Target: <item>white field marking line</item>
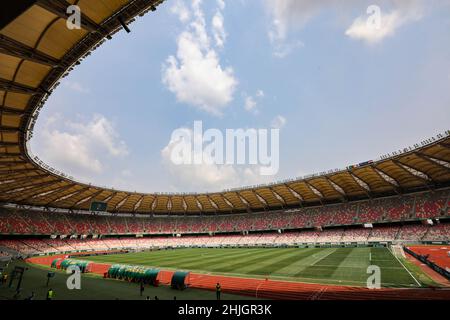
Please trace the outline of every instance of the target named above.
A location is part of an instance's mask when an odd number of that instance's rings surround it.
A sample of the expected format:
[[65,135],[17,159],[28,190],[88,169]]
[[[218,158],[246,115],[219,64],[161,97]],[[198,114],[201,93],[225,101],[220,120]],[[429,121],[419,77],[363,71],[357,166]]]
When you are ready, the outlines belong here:
[[[298,277],[280,276],[271,274],[269,280],[273,280],[281,282],[296,283],[302,283],[320,285],[332,285],[326,282],[338,282],[340,286],[351,287],[355,287],[355,285],[347,284],[341,284],[341,282],[365,284],[357,287],[365,288],[366,282],[359,281],[355,280],[348,280],[328,279],[316,278]],[[252,279],[250,280],[266,279],[261,276],[255,276],[253,277],[248,274],[232,273],[209,272],[204,270],[189,270],[193,273],[200,276],[206,275],[219,276],[233,276],[244,279]],[[50,268],[44,265],[29,263],[27,263],[43,270],[50,270]],[[408,284],[384,283],[386,285],[390,285],[395,286],[402,285],[406,286]],[[163,268],[167,271],[173,271],[180,270],[182,269],[170,268]],[[405,287],[395,288],[397,289],[406,290],[410,290],[415,288]],[[99,277],[95,275],[93,275],[89,274],[83,274],[83,276],[90,277]],[[120,281],[122,280],[110,279],[103,279],[109,281]],[[443,288],[439,290],[446,291],[450,291],[449,289]],[[315,281],[319,281],[321,280],[325,282],[313,282]],[[306,281],[300,281],[302,280],[308,280]],[[312,280],[314,281],[307,281]]]
[[263,282],[261,282],[256,289],[255,297],[258,298],[258,293],[259,289],[263,284]]
[[423,287],[422,286],[409,270],[405,267],[403,263],[399,260],[397,256],[394,255],[390,248],[388,248],[388,250],[397,260],[409,274],[412,277],[419,287]]
[[369,252],[369,261],[371,264],[372,261],[371,252]]
[[319,262],[320,261],[327,257],[333,253],[337,251],[337,249],[334,249],[334,250],[322,257],[321,257],[316,261],[310,264],[310,266],[312,266]]
[[[364,266],[356,265],[347,265],[343,266],[341,265],[337,268],[344,268],[361,269],[368,269]],[[319,267],[336,267],[336,265],[329,265],[317,264],[314,266]],[[400,267],[381,267],[384,269],[398,269],[402,270],[404,268]]]

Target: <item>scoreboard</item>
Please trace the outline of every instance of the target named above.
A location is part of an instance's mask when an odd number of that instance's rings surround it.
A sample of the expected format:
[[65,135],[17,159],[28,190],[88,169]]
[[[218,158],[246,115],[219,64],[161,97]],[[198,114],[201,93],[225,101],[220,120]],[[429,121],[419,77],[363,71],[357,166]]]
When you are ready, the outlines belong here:
[[90,211],[97,212],[106,212],[107,208],[107,204],[106,202],[94,201],[92,201],[90,207]]

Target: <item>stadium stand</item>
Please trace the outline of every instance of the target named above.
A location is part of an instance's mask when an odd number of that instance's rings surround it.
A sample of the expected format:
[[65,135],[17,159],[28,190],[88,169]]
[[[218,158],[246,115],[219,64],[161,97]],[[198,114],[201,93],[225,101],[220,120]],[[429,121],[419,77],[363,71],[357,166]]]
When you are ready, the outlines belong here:
[[374,228],[371,233],[368,240],[371,241],[391,241],[395,240],[398,234],[400,227],[396,226],[379,226],[381,227]]
[[300,229],[304,228],[357,225],[364,223],[391,222],[448,217],[448,189],[409,196],[369,200],[356,203],[305,208],[295,210],[245,214],[196,217],[141,217],[109,215],[69,214],[45,211],[6,209],[0,209],[0,234],[21,234],[26,235],[37,234],[48,235],[52,234],[63,235],[87,235],[96,234],[100,235],[117,234],[156,234],[193,233],[251,231]]
[[450,225],[447,223],[442,223],[437,225],[429,227],[427,231],[423,237],[422,236],[422,240],[427,241],[447,241],[449,240],[450,230]]
[[450,223],[445,222],[435,226],[423,225],[385,226],[370,228],[357,227],[332,229],[322,231],[314,230],[280,233],[276,232],[266,233],[254,233],[246,235],[236,234],[231,235],[167,237],[138,238],[134,237],[95,239],[34,239],[0,240],[0,245],[14,250],[26,255],[37,254],[76,251],[95,251],[117,249],[142,249],[160,247],[195,246],[241,246],[268,245],[287,245],[317,243],[333,243],[383,241],[404,241],[408,242],[424,240],[429,241],[447,241],[450,237]]
[[428,226],[418,225],[408,225],[401,227],[397,236],[397,239],[405,241],[418,241],[422,240],[422,239],[426,233],[429,227]]

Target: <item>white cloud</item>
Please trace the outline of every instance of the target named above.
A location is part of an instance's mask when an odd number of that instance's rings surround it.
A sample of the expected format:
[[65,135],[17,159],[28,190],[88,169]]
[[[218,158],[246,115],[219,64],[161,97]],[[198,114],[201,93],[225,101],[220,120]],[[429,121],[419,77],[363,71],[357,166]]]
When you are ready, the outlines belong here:
[[255,114],[259,113],[259,111],[257,107],[258,105],[258,101],[265,97],[264,90],[258,89],[254,97],[252,96],[248,96],[245,94],[244,93],[245,98],[244,105],[244,109],[249,112],[251,112]]
[[[177,182],[177,191],[183,190],[208,191],[216,191],[234,187],[239,187],[247,185],[253,185],[263,183],[268,183],[273,177],[260,175],[260,166],[256,165],[249,166],[245,165],[219,165],[215,164],[209,153],[203,152],[202,156],[204,160],[202,164],[177,165],[172,162],[171,157],[173,149],[183,143],[178,140],[175,141],[171,140],[161,151],[161,156],[163,164],[168,171]],[[184,128],[189,135],[193,135],[193,130],[188,128]],[[192,157],[196,157],[196,153],[192,150]],[[188,148],[189,142],[184,142]]]
[[293,32],[301,30],[308,23],[314,18],[327,9],[333,10],[338,18],[346,20],[345,16],[352,12],[352,9],[362,10],[358,18],[353,20],[351,26],[347,29],[346,34],[352,38],[359,39],[374,43],[381,40],[386,37],[394,34],[397,29],[408,22],[417,21],[422,16],[424,7],[427,2],[423,0],[385,0],[375,4],[381,8],[382,13],[383,27],[375,32],[366,28],[366,22],[369,15],[365,14],[368,6],[374,4],[370,1],[352,0],[266,0],[266,6],[271,18],[271,24],[268,35],[274,49],[274,56],[281,58],[285,57],[297,48],[302,47],[304,43],[290,39]]
[[79,93],[90,93],[89,88],[84,87],[82,84],[76,81],[70,81],[66,80],[65,82],[64,80],[64,86],[68,88],[73,91],[75,91]]
[[289,55],[294,51],[299,48],[304,47],[304,44],[300,41],[286,42],[288,43],[281,41],[276,41],[273,45],[273,53],[275,57],[279,58],[283,58]]
[[292,40],[288,37],[292,30],[299,30],[317,14],[318,14],[324,5],[328,5],[335,0],[328,1],[326,0],[265,0],[267,10],[271,17],[271,25],[269,29],[268,35],[273,47],[273,55],[278,58],[283,58],[287,56],[297,49],[304,46],[302,42],[296,39]]
[[[184,31],[177,37],[177,52],[176,57],[170,55],[163,66],[163,83],[167,86],[169,90],[175,94],[178,101],[189,104],[199,109],[215,115],[221,115],[224,108],[232,101],[235,89],[238,82],[231,67],[222,67],[219,57],[211,41],[206,28],[206,24],[204,14],[201,8],[202,0],[193,0],[192,5],[192,16]],[[219,33],[222,23],[216,21],[217,26],[213,28],[217,34],[216,42],[225,41],[223,34]]]
[[[78,177],[86,179],[92,174],[97,174],[102,173],[104,169],[104,165],[102,161],[103,155],[114,157],[122,157],[128,155],[128,150],[126,144],[121,140],[112,123],[104,117],[100,115],[96,115],[88,123],[65,121],[59,116],[50,117],[44,126],[42,132],[37,139],[36,143],[39,154],[42,155],[43,160],[57,169]],[[63,129],[58,128],[62,125]]]
[[280,115],[277,115],[271,122],[271,127],[275,129],[280,129],[284,127],[286,125],[287,121],[285,117]]
[[255,111],[256,109],[257,104],[254,98],[250,96],[245,98],[245,103],[244,107],[246,111]]
[[223,11],[225,8],[225,1],[223,0],[217,0],[217,2],[219,9]]
[[170,12],[173,14],[177,15],[180,21],[184,23],[185,23],[190,19],[191,15],[189,10],[186,6],[184,2],[185,1],[179,0],[174,3],[174,5],[170,8]]
[[212,20],[213,33],[215,41],[217,47],[222,48],[223,48],[226,40],[227,35],[224,26],[224,18],[221,12],[218,10],[214,16]]
[[376,26],[368,22],[369,15],[361,16],[355,19],[350,27],[346,30],[345,34],[353,39],[364,41],[369,44],[375,44],[380,42],[387,37],[393,36],[398,29],[407,23],[419,20],[422,18],[422,13],[419,6],[408,6],[386,13],[385,14],[382,10],[380,16],[379,26],[375,27]]
[[321,10],[323,6],[330,3],[330,1],[316,0],[266,0],[266,4],[269,11],[272,16],[272,25],[269,32],[269,36],[272,42],[283,41],[287,38],[290,29],[297,29],[302,27],[314,16]]

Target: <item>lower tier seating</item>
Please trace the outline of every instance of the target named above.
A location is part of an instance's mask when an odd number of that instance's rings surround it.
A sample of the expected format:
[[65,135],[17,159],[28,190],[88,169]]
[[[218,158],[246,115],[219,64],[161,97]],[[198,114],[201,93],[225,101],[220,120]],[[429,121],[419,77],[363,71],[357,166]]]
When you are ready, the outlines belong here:
[[0,240],[0,247],[6,247],[26,255],[60,252],[77,251],[98,251],[116,249],[143,249],[157,247],[196,246],[234,246],[243,245],[247,246],[260,245],[283,245],[321,243],[402,241],[450,241],[450,223],[441,223],[433,226],[420,224],[397,226],[383,226],[371,228],[356,227],[319,230],[309,230],[280,233],[276,232],[266,233],[259,233],[209,236],[205,235],[197,236],[173,236],[145,237],[141,238],[133,237],[94,239],[72,239],[68,238],[62,239],[6,239]]

